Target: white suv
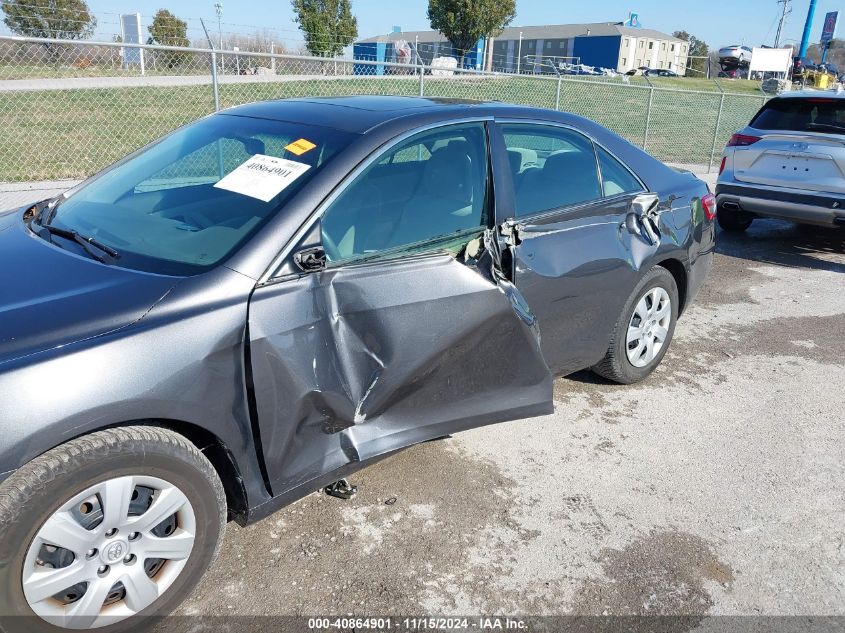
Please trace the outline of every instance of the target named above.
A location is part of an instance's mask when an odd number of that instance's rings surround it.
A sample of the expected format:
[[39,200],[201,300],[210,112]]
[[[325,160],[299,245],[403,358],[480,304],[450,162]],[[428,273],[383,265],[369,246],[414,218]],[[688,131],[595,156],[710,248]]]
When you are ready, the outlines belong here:
[[845,226],[845,93],[801,91],[782,95],[767,102],[747,127],[733,135],[726,148],[716,189],[719,225],[726,231],[745,231],[757,216],[780,218],[802,223],[830,226]]

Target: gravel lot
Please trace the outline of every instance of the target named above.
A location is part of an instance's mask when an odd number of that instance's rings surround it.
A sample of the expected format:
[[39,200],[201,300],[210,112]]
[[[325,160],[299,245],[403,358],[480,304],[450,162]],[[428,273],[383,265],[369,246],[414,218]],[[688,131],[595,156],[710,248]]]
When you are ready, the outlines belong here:
[[646,383],[629,388],[607,384],[585,372],[556,381],[557,412],[551,416],[483,428],[410,449],[354,476],[360,494],[349,502],[315,494],[245,530],[231,524],[219,561],[180,613],[188,615],[331,614],[640,614],[845,615],[845,435],[842,396],[845,379],[845,233],[759,220],[745,236],[719,235],[719,253],[705,289],[679,324],[673,346],[660,369]]

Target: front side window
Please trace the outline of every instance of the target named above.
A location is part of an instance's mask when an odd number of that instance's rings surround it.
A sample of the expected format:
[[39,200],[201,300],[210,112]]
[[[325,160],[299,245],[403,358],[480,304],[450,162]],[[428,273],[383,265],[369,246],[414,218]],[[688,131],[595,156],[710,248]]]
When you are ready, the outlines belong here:
[[473,231],[480,231],[488,225],[487,199],[488,177],[485,127],[482,122],[446,126],[418,134],[389,149],[362,172],[327,208],[321,220],[322,241],[328,263],[372,258],[380,255],[428,248],[435,242],[439,245],[450,240],[460,240]]
[[265,223],[339,151],[351,142],[353,135],[328,128],[221,114],[205,118],[181,129],[91,180],[57,204],[50,223],[58,228],[75,231],[117,251],[116,265],[157,273],[183,275],[196,274],[217,264],[249,239]]
[[545,211],[586,203],[602,197],[595,150],[592,142],[582,134],[566,128],[533,124],[506,124],[501,127],[505,140],[514,185],[516,212],[518,218]]

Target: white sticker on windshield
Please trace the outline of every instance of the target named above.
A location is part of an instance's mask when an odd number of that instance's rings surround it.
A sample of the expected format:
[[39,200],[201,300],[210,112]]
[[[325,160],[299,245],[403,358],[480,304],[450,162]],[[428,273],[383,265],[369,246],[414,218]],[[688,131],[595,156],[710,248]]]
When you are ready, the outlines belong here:
[[267,155],[255,154],[215,184],[214,187],[224,189],[268,202],[272,199],[309,169],[310,165]]

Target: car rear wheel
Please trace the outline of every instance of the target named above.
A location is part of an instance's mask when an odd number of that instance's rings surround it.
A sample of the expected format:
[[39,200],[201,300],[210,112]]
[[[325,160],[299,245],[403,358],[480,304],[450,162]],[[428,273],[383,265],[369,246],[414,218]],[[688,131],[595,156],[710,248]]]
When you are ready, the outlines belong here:
[[211,463],[185,437],[158,427],[121,427],[98,432],[66,443],[38,457],[15,473],[0,488],[0,612],[5,630],[48,631],[90,629],[119,632],[138,626],[146,616],[167,614],[190,593],[215,556],[225,530],[226,502],[222,485]]
[[643,380],[659,365],[667,351],[673,336],[679,308],[678,290],[673,276],[668,270],[657,265],[645,274],[629,297],[616,324],[606,356],[601,362],[592,368],[594,372],[610,380],[624,384],[631,384]]
[[724,230],[730,232],[742,232],[748,229],[751,225],[753,221],[753,216],[745,212],[737,210],[728,210],[720,205],[717,209],[717,220],[720,227]]

